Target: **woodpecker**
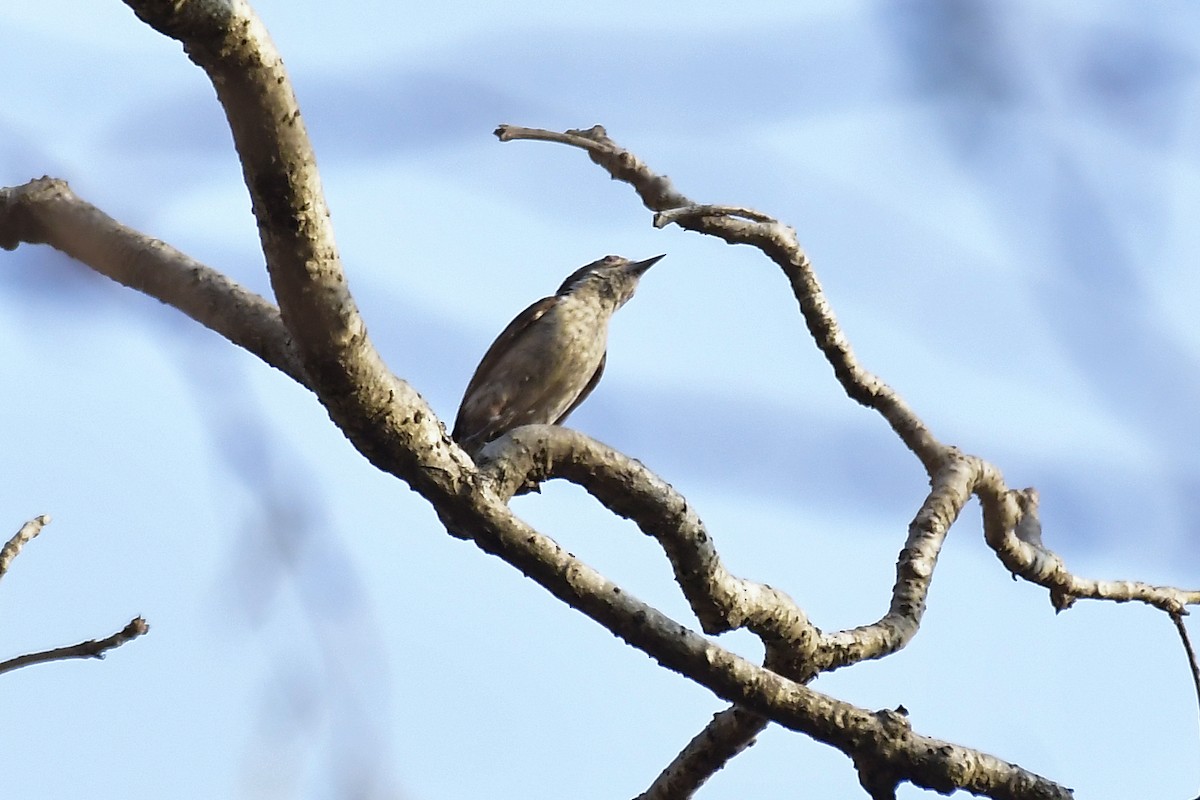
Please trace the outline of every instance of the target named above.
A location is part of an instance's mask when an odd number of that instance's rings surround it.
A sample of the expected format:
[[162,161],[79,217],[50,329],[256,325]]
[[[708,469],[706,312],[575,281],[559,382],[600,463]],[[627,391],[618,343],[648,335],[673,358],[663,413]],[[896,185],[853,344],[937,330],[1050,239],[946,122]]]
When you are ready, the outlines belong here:
[[611,316],[633,296],[641,276],[664,255],[636,262],[622,257],[611,255],[581,267],[566,278],[555,295],[536,301],[509,323],[485,354],[466,388],[451,436],[473,456],[488,442],[517,427],[530,424],[561,424],[595,388],[605,369],[608,325]]

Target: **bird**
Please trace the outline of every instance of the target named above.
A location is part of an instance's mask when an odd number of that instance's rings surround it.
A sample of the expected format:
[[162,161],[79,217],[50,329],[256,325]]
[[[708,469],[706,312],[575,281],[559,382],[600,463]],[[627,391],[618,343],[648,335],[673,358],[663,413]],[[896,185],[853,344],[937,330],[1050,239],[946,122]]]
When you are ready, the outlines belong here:
[[590,395],[602,376],[606,364],[608,324],[613,314],[633,297],[641,276],[666,254],[635,262],[612,254],[577,269],[566,278],[555,294],[536,301],[509,323],[486,352],[465,389],[451,437],[473,457],[484,445],[514,428],[531,424],[560,424]]

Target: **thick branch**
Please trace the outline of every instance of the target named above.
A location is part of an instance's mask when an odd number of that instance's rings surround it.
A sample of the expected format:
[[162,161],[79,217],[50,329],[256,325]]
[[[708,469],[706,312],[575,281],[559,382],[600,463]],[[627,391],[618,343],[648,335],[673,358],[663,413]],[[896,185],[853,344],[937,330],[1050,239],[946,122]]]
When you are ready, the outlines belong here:
[[996,798],[1070,798],[1070,790],[996,757],[917,734],[889,713],[873,713],[821,694],[728,651],[629,594],[513,515],[491,488],[485,485],[469,495],[474,509],[468,514],[454,506],[438,508],[447,527],[515,566],[565,602],[594,619],[623,640],[649,654],[662,665],[691,678],[724,699],[841,750],[855,760],[862,780],[874,786],[905,781],[944,792],[959,788]]
[[519,487],[559,477],[580,485],[614,513],[633,520],[643,532],[657,539],[671,564],[679,586],[707,633],[719,633],[742,627],[750,628],[769,646],[787,653],[799,672],[808,670],[818,632],[800,608],[785,594],[769,586],[741,579],[729,573],[721,562],[712,539],[694,509],[671,486],[639,462],[579,432],[558,426],[543,425],[518,428],[488,445],[480,454],[481,470],[493,483],[496,493],[507,500]]
[[245,0],[124,0],[140,18],[161,33],[180,41],[189,57],[208,74],[228,120],[248,188],[271,281],[284,322],[293,338],[312,387],[336,424],[373,464],[406,480],[431,500],[443,491],[459,492],[459,474],[471,464],[450,440],[436,416],[412,386],[392,375],[371,343],[348,288],[336,246],[314,154],[283,62],[264,26]]
[[736,706],[717,713],[710,722],[672,761],[637,800],[675,800],[692,796],[702,785],[733,758],[753,744],[757,736],[768,725],[768,720],[760,715]]
[[164,243],[127,227],[76,196],[64,181],[43,177],[21,186],[0,189],[0,246],[10,250],[23,243],[48,245],[72,257],[106,277],[168,304],[306,386],[308,381],[290,337],[279,316],[279,312],[269,301]]

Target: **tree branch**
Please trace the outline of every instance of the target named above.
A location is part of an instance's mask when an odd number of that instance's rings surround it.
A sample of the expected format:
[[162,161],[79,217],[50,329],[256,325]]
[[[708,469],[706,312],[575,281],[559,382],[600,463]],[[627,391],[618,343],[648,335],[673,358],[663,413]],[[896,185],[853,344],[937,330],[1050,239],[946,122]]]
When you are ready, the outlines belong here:
[[[1036,493],[1031,488],[1018,493],[1008,490],[998,469],[975,456],[966,456],[938,441],[910,407],[889,386],[858,363],[827,302],[809,260],[799,246],[793,229],[758,211],[735,206],[697,204],[675,190],[667,178],[652,171],[643,161],[611,140],[602,126],[561,133],[502,124],[494,133],[502,142],[525,139],[563,143],[582,149],[613,178],[631,184],[649,210],[656,211],[655,225],[675,224],[734,243],[749,244],[759,249],[782,268],[790,281],[808,327],[849,397],[883,414],[903,442],[918,456],[935,485],[945,462],[963,458],[972,459],[978,472],[969,489],[980,499],[984,509],[985,537],[1009,570],[1051,590],[1056,607],[1065,608],[1077,597],[1145,602],[1169,612],[1200,601],[1200,592],[1127,581],[1095,581],[1071,575],[1053,552],[1041,545],[1040,525],[1033,545],[1027,532],[1036,515]],[[1020,533],[1016,529],[1023,519],[1029,520]],[[1034,509],[1027,515],[1020,510],[1028,504]]]
[[569,130],[563,133],[502,124],[495,132],[500,141],[527,139],[564,143],[585,150],[593,161],[607,171],[613,178],[631,184],[648,209],[658,212],[655,225],[671,223],[733,243],[749,244],[761,250],[786,273],[809,331],[833,368],[836,377],[850,398],[879,412],[907,446],[918,457],[931,477],[948,451],[895,391],[859,364],[826,299],[806,254],[800,247],[793,229],[760,212],[737,207],[698,205],[674,189],[667,177],[653,172],[644,162],[609,138],[604,128],[598,125],[586,130]]
[[917,633],[926,607],[926,600],[940,552],[948,532],[970,499],[980,461],[955,452],[935,474],[931,490],[910,525],[907,539],[897,561],[897,575],[888,612],[876,623],[824,636],[820,644],[823,655],[823,668],[829,671],[868,659],[878,659],[902,649]]
[[677,800],[691,796],[733,758],[752,745],[759,733],[767,727],[768,719],[745,709],[735,706],[715,714],[710,722],[672,761],[636,800]]
[[142,617],[136,617],[121,630],[102,640],[88,640],[75,645],[15,657],[0,663],[0,675],[26,666],[53,661],[80,658],[104,658],[105,653],[147,633],[150,627]]
[[409,384],[391,374],[368,338],[365,325],[350,294],[337,250],[314,154],[283,62],[264,26],[245,0],[124,0],[137,16],[160,33],[180,41],[190,59],[207,73],[226,115],[251,199],[271,282],[284,323],[294,340],[310,384],[335,423],[372,464],[405,480],[430,500],[447,491],[458,493],[462,471],[471,469],[468,457],[451,441],[431,408]]
[[1170,616],[1180,638],[1186,654],[1190,673],[1198,702],[1200,702],[1200,664],[1198,664],[1196,653],[1193,647],[1184,622],[1183,613],[1172,613]]
[[[1060,611],[1070,607],[1077,599],[1094,599],[1120,602],[1137,601],[1153,606],[1170,614],[1186,613],[1185,606],[1200,604],[1200,591],[1148,584],[1143,582],[1123,580],[1115,581],[1091,579],[1077,576],[1070,572],[1061,558],[1041,543],[1040,523],[1036,522],[1037,494],[1032,488],[1019,491],[1008,490],[998,469],[989,463],[980,461],[980,471],[973,490],[980,500],[983,510],[985,539],[1004,565],[1014,574],[1048,589],[1055,608]],[[1032,538],[1027,531],[1022,537],[1021,521],[1029,518],[1034,524],[1026,523],[1026,530],[1032,526],[1038,532]]]
[[49,245],[105,276],[175,308],[306,386],[309,382],[289,334],[280,319],[279,312],[269,301],[159,240],[128,228],[76,196],[64,181],[45,177],[17,187],[0,189],[0,246],[11,251],[22,243]]
[[946,793],[956,787],[997,798],[1070,798],[1070,790],[991,755],[916,734],[887,713],[872,713],[824,695],[728,651],[629,594],[540,533],[511,515],[488,485],[479,491],[479,517],[443,518],[451,530],[470,537],[483,549],[499,556],[548,589],[552,594],[594,619],[628,643],[648,653],[662,665],[687,676],[723,698],[841,750],[853,758],[865,783],[906,781]]
[[[865,786],[907,781],[944,792],[955,786],[995,797],[1070,797],[1069,790],[995,757],[915,734],[908,725],[815,692],[781,674],[783,670],[760,667],[728,651],[640,601],[515,517],[468,534],[486,551],[495,553],[627,642],[647,652],[661,664],[690,677],[735,704],[842,750],[855,761]],[[702,553],[711,545],[698,520],[668,486],[637,463],[578,433],[553,426],[529,426],[512,431],[484,448],[480,454],[483,495],[502,502],[525,483],[559,475],[583,486],[614,512],[629,517],[658,539],[674,565],[688,564],[688,558],[672,552],[690,540]],[[759,614],[773,621],[771,603],[752,603],[740,612],[748,619]],[[701,573],[697,584],[703,587],[714,562],[700,556]],[[690,768],[695,756],[687,752],[675,760]],[[677,572],[684,572],[681,586],[697,577],[677,565]],[[506,507],[480,510],[493,516],[508,511]],[[1042,794],[1021,794],[1032,785]],[[695,587],[684,588],[691,602]],[[771,601],[783,602],[778,594]]]
[[[265,30],[244,0],[125,0],[141,18],[157,30],[182,42],[187,53],[209,75],[229,121],[251,198],[275,295],[312,387],[335,422],[372,463],[404,479],[433,503],[448,530],[507,560],[560,597],[670,667],[691,676],[720,695],[854,754],[864,779],[879,783],[878,775],[864,769],[857,756],[875,752],[882,737],[897,741],[912,734],[892,724],[886,731],[876,716],[810,692],[804,687],[725,651],[627,594],[516,518],[501,497],[474,471],[472,462],[446,435],[444,427],[415,391],[385,368],[351,299],[337,253],[310,145],[285,70]],[[886,775],[923,785],[979,787],[1006,797],[1003,787],[1032,780],[1026,772],[991,757],[941,743],[936,760],[921,755],[931,740],[914,739],[912,745],[889,748],[892,760],[866,759],[871,764],[886,764]],[[840,362],[871,395],[866,401],[880,409],[931,464],[932,439],[904,421],[906,409],[896,396],[856,368],[835,327],[821,341],[844,350]],[[802,307],[822,311],[819,289],[801,296]],[[1056,785],[1036,778],[1050,796],[1060,796]],[[831,315],[810,317],[827,323]]]
[[[681,672],[727,700],[840,749],[853,758],[864,786],[876,797],[888,796],[900,780],[946,792],[958,787],[995,797],[1068,797],[1070,790],[989,755],[915,734],[902,713],[867,711],[815,692],[781,673],[807,675],[818,633],[792,601],[773,589],[733,578],[724,571],[700,521],[673,490],[642,467],[597,444],[555,435],[538,444],[515,484],[504,468],[488,466],[509,459],[508,451],[484,451],[484,473],[447,436],[444,427],[412,387],[389,372],[369,340],[344,276],[308,138],[280,56],[245,0],[125,0],[138,16],[157,30],[182,42],[189,57],[207,72],[228,118],[250,193],[274,293],[302,375],[346,435],[373,464],[405,480],[432,503],[448,530],[512,564],[554,594],[669,668]],[[939,475],[953,457],[895,392],[856,362],[792,229],[749,209],[694,205],[630,153],[619,148],[598,128],[561,134],[501,127],[501,138],[539,138],[581,146],[614,177],[631,182],[651,209],[668,213],[659,220],[760,248],[786,272],[809,328],[850,397],[878,411],[923,464],[935,485],[910,533],[911,552],[896,587],[906,621],[918,620],[927,582],[945,532],[961,508],[955,489],[938,488]],[[529,476],[554,470],[581,482],[619,513],[628,513],[659,540],[705,627],[747,625],[767,641],[771,670],[741,658],[636,599],[516,517],[506,501]],[[1000,482],[981,497],[1005,536],[1030,549],[1011,532],[1021,518],[1008,507],[1015,502]],[[511,436],[502,447],[523,447],[520,437]],[[140,635],[134,621],[122,634]],[[226,285],[216,295],[234,295]],[[887,641],[905,641],[903,632]]]
[[39,535],[44,526],[50,523],[51,519],[49,515],[41,515],[26,522],[9,540],[0,550],[0,579],[5,576],[12,562],[28,542]]
[[[0,674],[30,665],[64,659],[89,657],[102,658],[104,653],[148,632],[149,627],[143,618],[137,617],[120,631],[102,640],[89,640],[72,646],[18,656],[0,663]],[[39,535],[45,525],[50,523],[49,515],[40,515],[25,523],[0,550],[0,578],[4,577],[13,561],[27,543]]]
[[[997,469],[980,458],[965,455],[939,442],[912,410],[890,387],[859,364],[825,299],[812,267],[796,240],[795,231],[762,212],[742,207],[694,203],[674,188],[666,177],[653,172],[644,162],[612,141],[601,126],[562,133],[503,125],[495,131],[501,141],[524,139],[557,142],[580,148],[615,179],[630,183],[647,207],[656,212],[654,223],[658,228],[672,223],[735,243],[755,245],[784,270],[789,279],[807,325],[849,397],[880,412],[909,449],[918,456],[934,486],[913,523],[897,564],[897,579],[889,611],[878,623],[821,637],[813,650],[815,670],[832,669],[867,658],[877,658],[903,647],[918,630],[933,570],[945,536],[971,495],[979,496],[983,509],[985,538],[1012,572],[1051,589],[1051,598],[1060,610],[1080,596],[1147,602],[1175,614],[1187,603],[1200,602],[1200,593],[1130,582],[1091,581],[1071,575],[1054,553],[1043,546],[1036,510],[1036,490],[1009,491]],[[876,789],[886,797],[890,780],[886,775]]]
[[726,570],[702,521],[683,497],[641,463],[572,429],[549,425],[519,427],[486,446],[479,455],[481,473],[505,501],[520,487],[554,478],[564,478],[583,487],[612,512],[634,521],[643,532],[657,540],[670,562],[679,585],[706,633],[714,634],[747,626],[769,646],[786,651],[801,673],[809,667],[818,633],[804,613],[786,594],[768,586],[735,577]]

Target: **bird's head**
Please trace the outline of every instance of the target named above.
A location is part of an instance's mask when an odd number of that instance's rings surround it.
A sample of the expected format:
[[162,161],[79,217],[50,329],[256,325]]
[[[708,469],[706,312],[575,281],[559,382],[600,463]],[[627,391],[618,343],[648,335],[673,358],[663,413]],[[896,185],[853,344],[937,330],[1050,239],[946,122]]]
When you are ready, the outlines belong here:
[[614,301],[614,309],[619,308],[633,296],[640,278],[648,269],[664,257],[664,254],[641,261],[634,262],[620,256],[610,255],[580,268],[567,277],[556,294],[562,296],[588,291],[595,292],[599,295],[609,297]]

